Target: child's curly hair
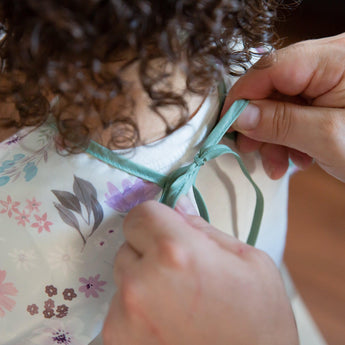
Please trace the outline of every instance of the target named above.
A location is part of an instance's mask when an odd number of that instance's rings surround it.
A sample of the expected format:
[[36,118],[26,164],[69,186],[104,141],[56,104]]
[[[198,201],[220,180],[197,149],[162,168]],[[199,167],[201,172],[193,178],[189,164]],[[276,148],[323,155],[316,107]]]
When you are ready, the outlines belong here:
[[[53,108],[60,133],[68,149],[73,152],[86,146],[92,134],[92,128],[87,124],[88,117],[96,112],[105,128],[113,127],[110,147],[117,148],[128,144],[128,139],[134,146],[140,142],[139,132],[130,111],[134,101],[126,97],[126,86],[120,75],[120,71],[110,71],[109,64],[124,59],[124,51],[130,58],[120,70],[127,68],[134,63],[138,63],[139,78],[143,88],[151,99],[151,108],[164,119],[161,107],[178,106],[181,115],[180,126],[188,119],[188,111],[183,95],[162,86],[172,72],[168,65],[182,66],[187,78],[186,87],[189,91],[204,94],[227,73],[236,75],[244,71],[253,54],[252,48],[265,46],[271,43],[272,27],[278,5],[278,0],[43,0],[0,0],[0,57],[1,61],[0,84],[0,102],[15,102],[19,115],[15,118],[2,118],[0,127],[20,127],[41,124],[46,120],[51,108],[47,98],[47,91],[59,97],[58,105]],[[123,100],[115,114],[105,110],[107,102],[115,97]],[[158,67],[152,61],[158,58],[165,62]],[[167,126],[167,133],[175,129]]]

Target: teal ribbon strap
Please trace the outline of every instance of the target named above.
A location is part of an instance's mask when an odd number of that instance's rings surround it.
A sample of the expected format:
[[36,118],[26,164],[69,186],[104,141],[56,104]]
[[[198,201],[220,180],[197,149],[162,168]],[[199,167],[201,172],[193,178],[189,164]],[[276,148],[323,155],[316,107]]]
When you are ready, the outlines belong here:
[[218,144],[224,135],[248,104],[248,101],[242,100],[237,100],[230,108],[211,132],[194,158],[193,162],[174,171],[167,176],[135,163],[100,145],[92,141],[87,150],[88,153],[105,162],[112,166],[143,179],[158,184],[162,189],[161,202],[171,207],[175,207],[175,205],[180,196],[187,193],[192,187],[194,193],[196,202],[201,216],[209,222],[209,217],[205,203],[195,185],[196,178],[200,169],[207,161],[228,153],[234,155],[240,166],[244,174],[253,186],[256,194],[256,204],[252,223],[248,238],[247,243],[254,246],[257,238],[262,218],[264,205],[263,196],[260,190],[251,177],[244,165],[239,155],[226,145]]

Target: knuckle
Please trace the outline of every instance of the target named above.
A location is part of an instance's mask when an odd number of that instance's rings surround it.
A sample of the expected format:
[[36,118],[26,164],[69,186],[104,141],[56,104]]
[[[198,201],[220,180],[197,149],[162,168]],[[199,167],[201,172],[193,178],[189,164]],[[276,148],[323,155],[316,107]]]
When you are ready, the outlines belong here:
[[268,262],[272,262],[272,260],[269,256],[268,254],[263,251],[245,243],[242,242],[236,243],[236,254],[244,259],[248,259],[250,261],[254,261],[258,263],[259,264],[267,264]]
[[343,50],[344,50],[345,38],[345,32],[336,36],[330,37],[325,43],[327,44],[332,43]]
[[126,251],[127,251],[128,244],[126,242],[121,245],[115,256],[115,258],[113,268],[113,275],[116,283],[118,283],[119,282],[121,277],[125,272],[128,267],[126,263],[128,263],[126,259],[127,255]]
[[236,242],[238,243],[234,244],[235,252],[237,255],[244,258],[249,257],[253,255],[252,253],[255,252],[256,249],[253,247],[245,243],[241,242]]
[[282,102],[277,102],[275,105],[273,117],[272,136],[273,141],[276,141],[282,144],[286,143],[289,134],[291,130],[292,122],[292,113],[290,107],[286,103]]
[[258,262],[265,264],[265,265],[269,263],[271,264],[272,262],[272,260],[270,256],[265,252],[261,250],[257,249],[256,249],[255,253],[255,257]]
[[210,224],[205,221],[202,217],[193,215],[185,215],[184,217],[188,224],[194,228],[198,230],[199,230],[207,232],[212,228]]
[[140,305],[140,296],[138,286],[135,281],[127,276],[122,280],[121,287],[119,291],[119,293],[123,308],[127,315],[130,315],[134,314],[136,310],[138,305]]
[[337,135],[339,128],[339,124],[335,117],[330,114],[326,114],[326,116],[322,116],[321,121],[321,131],[328,140],[332,140],[337,137]]
[[177,242],[177,241],[167,237],[163,237],[158,240],[158,254],[160,258],[164,263],[170,267],[180,269],[184,269],[189,265],[190,257],[186,249],[182,243]]
[[115,255],[114,264],[114,270],[119,270],[122,264],[122,261],[123,253],[127,244],[124,242],[120,247]]
[[332,155],[335,160],[343,159],[345,155],[345,139],[344,135],[345,127],[345,110],[342,111],[340,110],[327,114],[321,118],[321,133],[327,146],[331,149]]
[[133,220],[135,220],[135,223],[144,224],[148,222],[153,216],[154,211],[157,206],[157,202],[152,200],[150,200],[142,203],[131,209],[126,217],[124,218],[123,227],[125,231],[133,225]]
[[251,258],[258,266],[267,268],[274,267],[275,265],[271,257],[265,252],[261,250],[254,248],[255,250],[251,252]]
[[106,321],[104,324],[102,331],[102,336],[103,344],[106,345],[114,345],[114,330],[113,326],[110,322]]

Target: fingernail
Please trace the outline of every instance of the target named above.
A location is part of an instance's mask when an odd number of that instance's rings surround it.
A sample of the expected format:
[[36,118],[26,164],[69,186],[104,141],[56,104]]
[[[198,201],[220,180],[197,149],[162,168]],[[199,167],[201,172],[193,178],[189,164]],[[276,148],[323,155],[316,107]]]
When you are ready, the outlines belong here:
[[260,118],[260,109],[256,106],[250,103],[249,103],[234,124],[234,128],[237,130],[242,131],[240,130],[246,131],[251,130],[256,128],[259,122]]
[[197,210],[195,208],[193,204],[189,198],[187,196],[183,195],[182,195],[177,202],[175,208],[175,210],[179,213],[183,215],[185,214],[190,215],[194,215],[198,216]]

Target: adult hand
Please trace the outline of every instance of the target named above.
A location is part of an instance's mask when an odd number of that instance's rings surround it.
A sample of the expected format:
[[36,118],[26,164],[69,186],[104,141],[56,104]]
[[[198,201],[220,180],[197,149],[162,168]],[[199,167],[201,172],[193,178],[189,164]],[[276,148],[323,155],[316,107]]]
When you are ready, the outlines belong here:
[[164,205],[151,201],[142,204],[130,211],[124,222],[124,234],[127,241],[118,253],[115,262],[114,275],[118,290],[113,299],[103,330],[104,345],[228,345],[248,344],[265,345],[291,345],[298,344],[297,333],[293,315],[278,270],[266,254],[235,239],[215,229],[198,216],[182,215]]
[[337,36],[318,40],[312,40],[298,43],[277,51],[249,70],[234,86],[230,91],[225,103],[224,112],[232,104],[234,100],[243,98],[251,100],[250,104],[232,128],[243,134],[238,137],[238,146],[241,151],[248,152],[260,149],[264,167],[269,176],[274,179],[280,178],[287,170],[289,156],[298,167],[305,168],[312,162],[312,158],[327,172],[345,182],[345,33]]

